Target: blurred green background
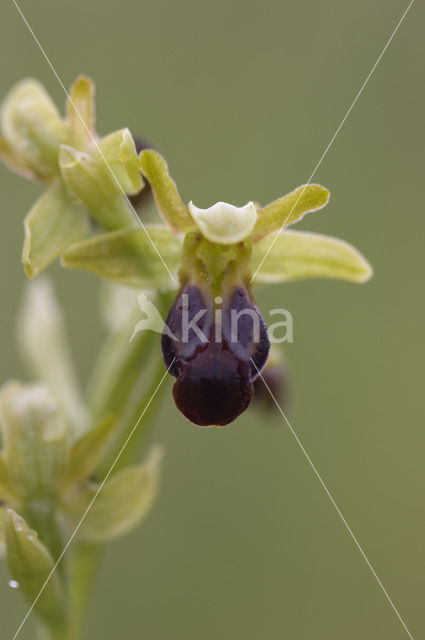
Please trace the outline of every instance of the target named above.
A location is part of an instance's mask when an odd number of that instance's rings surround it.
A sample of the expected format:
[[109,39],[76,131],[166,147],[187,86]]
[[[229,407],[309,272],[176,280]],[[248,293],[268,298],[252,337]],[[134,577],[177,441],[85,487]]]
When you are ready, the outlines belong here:
[[[416,1],[314,178],[332,190],[332,201],[324,211],[306,218],[299,227],[340,236],[356,245],[374,264],[375,278],[366,285],[316,281],[273,287],[257,293],[261,308],[285,306],[294,315],[294,343],[287,348],[293,392],[290,420],[416,640],[425,635],[424,401],[424,296],[423,285],[425,217],[423,207],[424,133],[424,7]],[[266,203],[306,181],[408,3],[392,0],[259,2],[236,0],[135,2],[23,0],[19,4],[66,86],[82,71],[97,83],[98,129],[101,134],[126,125],[150,140],[165,154],[184,198],[204,207],[220,199],[241,205],[251,199]],[[164,444],[167,452],[159,501],[147,521],[129,537],[109,547],[90,611],[86,638],[139,638],[152,640],[275,639],[308,640],[401,639],[407,635],[281,417],[249,411],[228,428],[202,430],[187,423],[169,400],[161,411],[153,439]],[[41,189],[1,168],[0,284],[1,288],[1,381],[24,375],[14,347],[15,316],[25,279],[19,261],[23,237],[21,220]],[[100,342],[96,277],[55,267],[50,270],[67,313],[73,348],[82,377],[86,379]],[[0,95],[24,75],[38,77],[60,105],[64,104],[64,94],[11,1],[3,0],[0,11]],[[18,593],[7,587],[7,570],[0,565],[1,638],[11,638],[26,610]],[[34,637],[30,620],[20,635],[22,640]]]

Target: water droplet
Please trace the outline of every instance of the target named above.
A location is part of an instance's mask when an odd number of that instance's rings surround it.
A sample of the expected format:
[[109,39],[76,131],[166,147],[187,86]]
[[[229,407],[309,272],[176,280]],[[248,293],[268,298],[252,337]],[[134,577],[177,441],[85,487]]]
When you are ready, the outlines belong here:
[[14,580],[10,580],[9,583],[8,583],[11,588],[15,589],[19,588],[19,584],[18,582]]

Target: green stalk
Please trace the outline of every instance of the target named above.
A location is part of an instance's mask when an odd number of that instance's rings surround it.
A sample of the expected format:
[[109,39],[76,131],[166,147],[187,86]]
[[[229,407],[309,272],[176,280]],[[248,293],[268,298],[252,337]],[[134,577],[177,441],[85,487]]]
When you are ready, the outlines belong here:
[[166,369],[157,351],[157,344],[153,343],[150,354],[149,361],[141,375],[142,378],[148,378],[149,382],[140,393],[125,413],[119,435],[114,442],[113,446],[103,460],[96,473],[98,478],[104,478],[114,463],[113,473],[133,462],[139,453],[143,444],[146,440],[153,427],[155,415],[164,392],[167,388],[167,381],[163,380]]
[[[99,466],[96,475],[98,480],[104,479],[122,449],[122,453],[113,468],[114,472],[134,461],[152,428],[162,395],[167,387],[166,381],[162,380],[166,371],[160,353],[159,336],[148,330],[138,335],[129,343],[129,337],[138,318],[129,319],[127,326],[108,337],[101,351],[92,373],[89,391],[90,402],[95,419],[100,419],[109,412],[120,416],[120,423],[115,440]],[[70,577],[68,592],[70,614],[68,627],[64,629],[50,629],[48,637],[44,636],[44,640],[80,640],[90,594],[105,549],[105,545],[90,545],[77,542],[70,560]],[[156,302],[161,314],[166,314],[170,301],[170,295],[160,295]]]
[[[139,449],[142,438],[141,434],[147,431],[145,425],[150,419],[158,402],[163,385],[155,392],[165,371],[160,352],[160,337],[152,331],[145,331],[136,335],[130,343],[129,338],[139,317],[132,316],[125,325],[115,333],[108,337],[93,371],[89,388],[89,395],[96,421],[111,413],[119,416],[119,423],[114,441],[98,468],[96,477],[101,480],[107,473],[136,423],[141,418],[142,424],[138,426],[113,469],[114,473],[126,463],[133,461]],[[157,294],[155,301],[160,314],[165,317],[171,302],[171,294]]]
[[109,335],[104,343],[92,372],[88,388],[89,403],[92,410],[95,422],[99,421],[107,414],[121,412],[125,406],[131,392],[140,375],[140,368],[150,344],[155,336],[152,332],[146,331],[138,335],[130,342],[129,339],[138,318],[135,314],[128,321],[125,327]]
[[[69,596],[69,606],[70,610],[69,627],[64,630],[53,630],[46,640],[80,640],[91,591],[105,550],[105,545],[91,545],[78,543],[72,556],[70,569],[71,577]],[[166,387],[165,381],[161,386],[146,410],[147,404],[160,383],[165,371],[164,363],[160,362],[155,374],[152,378],[151,382],[139,402],[133,407],[132,416],[128,423],[128,427],[134,426],[144,409],[146,409],[143,418],[124,451],[115,465],[114,470],[126,465],[133,458],[153,426],[155,416],[155,412],[158,408],[161,394]],[[116,456],[115,447],[104,461],[98,472],[98,478],[104,477],[109,470]],[[128,429],[124,429],[122,433],[120,440],[116,442],[116,448],[123,447],[121,443]]]
[[81,543],[75,547],[72,559],[72,581],[70,587],[70,607],[72,614],[71,623],[72,633],[76,640],[80,638],[84,621],[86,615],[89,602],[89,595],[93,588],[96,576],[104,551],[104,545],[92,545]]
[[[23,514],[30,527],[36,530],[40,539],[50,552],[55,562],[59,558],[63,548],[63,536],[56,517],[56,504],[54,500],[50,498],[43,498],[41,499],[28,501],[23,506]],[[59,572],[64,578],[64,566],[61,561],[58,567]]]

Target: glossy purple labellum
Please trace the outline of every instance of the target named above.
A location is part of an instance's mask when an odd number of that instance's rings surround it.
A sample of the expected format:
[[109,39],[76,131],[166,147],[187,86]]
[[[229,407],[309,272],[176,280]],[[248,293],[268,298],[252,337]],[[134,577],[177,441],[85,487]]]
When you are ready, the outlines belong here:
[[258,309],[244,287],[238,285],[223,301],[216,297],[216,304],[195,285],[186,285],[178,295],[169,313],[166,323],[174,338],[167,332],[162,335],[162,350],[165,363],[177,380],[173,389],[173,395],[177,406],[188,419],[199,426],[222,425],[230,423],[248,407],[253,396],[253,381],[266,362],[269,350],[269,344],[266,325]]

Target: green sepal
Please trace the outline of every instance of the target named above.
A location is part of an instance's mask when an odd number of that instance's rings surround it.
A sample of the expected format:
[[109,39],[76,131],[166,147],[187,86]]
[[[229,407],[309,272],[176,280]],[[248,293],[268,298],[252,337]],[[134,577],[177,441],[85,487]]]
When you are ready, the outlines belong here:
[[65,416],[72,429],[73,435],[78,436],[85,431],[88,421],[88,413],[79,383],[67,333],[64,315],[55,295],[53,287],[49,279],[42,276],[32,281],[27,283],[17,321],[17,337],[22,357],[32,377],[39,382],[45,382],[53,393]]
[[107,135],[100,141],[99,146],[124,192],[128,195],[135,195],[139,193],[144,184],[139,165],[139,161],[135,144],[128,127]]
[[176,270],[180,260],[182,243],[164,226],[145,225],[145,228],[129,229],[101,235],[76,243],[67,250],[62,257],[62,263],[66,268],[82,269],[90,271],[100,276],[126,286],[151,288],[155,287],[170,287],[170,277],[162,262],[161,257],[172,272]]
[[70,525],[74,528],[84,516],[78,531],[79,539],[85,542],[94,543],[104,543],[123,535],[135,527],[147,514],[155,499],[158,487],[160,462],[162,455],[162,450],[157,446],[152,452],[146,464],[128,467],[112,475],[105,483],[100,490],[96,485],[89,486],[85,489],[69,495],[62,505],[63,511]]
[[64,141],[66,133],[65,123],[52,100],[38,80],[26,79],[13,86],[2,105],[1,116],[1,125],[4,136],[10,144],[17,156],[21,158],[21,162],[32,172],[43,179],[49,181],[58,175],[58,153],[60,144]]
[[60,581],[56,572],[50,576],[54,566],[52,557],[45,545],[39,540],[36,532],[29,528],[25,520],[11,509],[7,509],[4,518],[4,531],[7,565],[12,578],[18,583],[21,593],[30,605],[34,605],[34,609],[49,626],[60,625],[64,618],[65,613],[64,602]]
[[109,416],[104,419],[96,426],[85,434],[74,443],[71,448],[69,465],[67,474],[63,482],[63,489],[66,490],[73,485],[75,485],[88,478],[90,474],[94,471],[102,455],[110,442],[117,420],[115,416]]
[[96,135],[95,128],[95,87],[93,81],[89,78],[82,75],[77,78],[72,85],[69,92],[69,97],[67,101],[67,140],[70,146],[80,149],[88,149]]
[[53,261],[61,255],[68,246],[88,235],[89,229],[89,223],[87,215],[84,210],[70,199],[66,188],[62,181],[58,180],[41,196],[28,213],[24,221],[25,238],[22,256],[22,260],[26,275],[31,278],[38,274]]
[[134,216],[117,181],[114,177],[105,161],[99,153],[93,151],[93,155],[80,151],[66,145],[62,145],[59,156],[59,162],[62,176],[74,199],[81,201],[93,217],[105,230],[113,230],[136,225]]
[[191,230],[196,229],[196,225],[181,199],[174,181],[169,174],[167,163],[161,155],[153,150],[143,150],[140,155],[140,167],[143,174],[149,181],[151,185],[157,207],[165,222],[177,233],[185,233]]
[[254,243],[265,236],[297,222],[307,213],[321,209],[328,203],[330,195],[329,191],[324,187],[318,184],[303,185],[281,198],[258,210],[258,217],[253,232],[253,237]]
[[263,283],[284,282],[294,280],[314,278],[329,278],[338,279],[361,283],[367,281],[373,273],[370,265],[360,252],[347,242],[333,237],[314,233],[290,231],[285,231],[266,238],[254,245],[251,266],[251,271],[255,276],[254,282],[258,284]]

